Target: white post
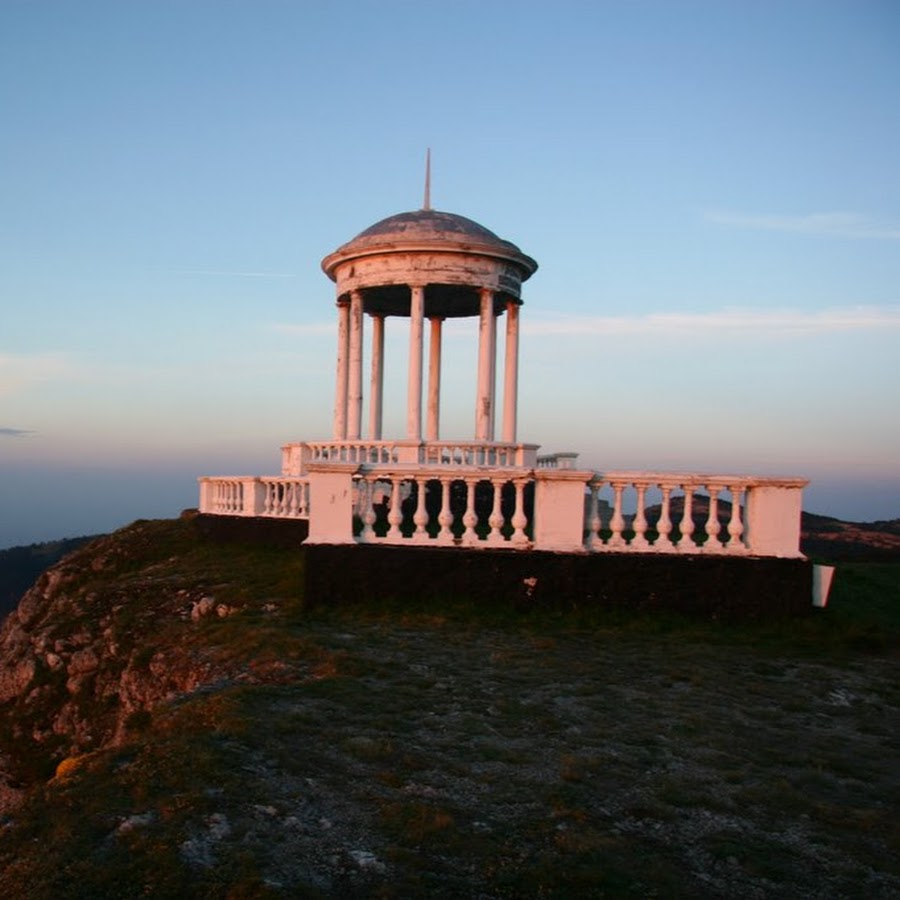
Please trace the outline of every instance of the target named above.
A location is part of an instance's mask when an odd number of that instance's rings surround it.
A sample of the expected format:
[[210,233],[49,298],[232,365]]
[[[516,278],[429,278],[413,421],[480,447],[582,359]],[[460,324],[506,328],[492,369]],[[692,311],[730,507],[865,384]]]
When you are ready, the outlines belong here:
[[424,314],[424,287],[411,285],[410,328],[407,421],[407,436],[410,441],[421,442],[422,424],[423,324]]
[[800,550],[800,536],[802,501],[802,488],[807,484],[805,480],[785,480],[775,483],[750,485],[747,492],[747,515],[746,542],[751,555],[797,558],[804,558]]
[[198,479],[199,485],[199,513],[208,513],[213,511],[213,499],[214,493],[211,479],[207,477],[201,477]]
[[345,300],[339,300],[337,304],[338,308],[338,337],[335,404],[333,422],[333,439],[337,441],[345,440],[347,433],[347,393],[350,304]]
[[240,514],[253,517],[259,516],[264,512],[265,498],[265,488],[262,484],[259,478],[255,478],[242,479],[242,498],[243,506],[239,513]]
[[[535,471],[534,530],[534,549],[567,552],[578,552],[584,550],[585,498],[585,488],[594,474],[588,471],[541,469]],[[616,510],[621,510],[621,496],[622,482],[615,486],[616,492]],[[611,541],[609,547],[619,546]],[[613,538],[617,528],[613,524]]]
[[309,478],[309,508],[314,511],[309,518],[309,534],[306,542],[310,544],[350,544],[354,542],[353,533],[353,484],[352,477],[359,468],[354,464],[329,463],[325,465],[315,465],[311,467]]
[[363,307],[362,296],[359,291],[352,291],[351,295],[350,310],[349,359],[348,410],[347,435],[348,440],[359,440],[361,432],[362,394],[362,353],[363,331]]
[[384,316],[373,316],[373,323],[369,418],[369,437],[373,440],[382,440],[383,384],[384,369],[383,365],[384,349]]
[[428,391],[426,441],[439,441],[440,397],[441,363],[442,319],[433,316],[430,320],[429,376]]
[[502,440],[513,445],[516,441],[517,425],[518,365],[519,333],[519,304],[510,300],[507,304],[504,387],[503,430]]
[[492,381],[495,363],[495,339],[492,290],[484,288],[480,290],[479,346],[475,441],[493,441],[492,427],[494,392]]

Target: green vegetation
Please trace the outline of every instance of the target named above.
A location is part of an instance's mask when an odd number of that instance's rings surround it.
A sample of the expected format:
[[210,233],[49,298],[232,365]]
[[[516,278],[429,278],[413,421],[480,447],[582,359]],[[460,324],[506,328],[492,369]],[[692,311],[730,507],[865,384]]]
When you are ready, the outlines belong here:
[[[892,897],[900,893],[900,835],[894,803],[898,794],[900,565],[855,563],[839,567],[829,608],[801,621],[730,626],[678,617],[591,610],[568,616],[475,608],[463,599],[425,606],[303,606],[302,551],[206,542],[189,519],[172,523],[138,523],[86,559],[70,590],[108,606],[119,640],[148,645],[144,666],[159,652],[203,661],[209,680],[178,699],[131,713],[124,743],[78,756],[32,792],[0,834],[0,892],[25,898],[396,896],[573,897]],[[191,605],[207,595],[232,611],[191,619]]]

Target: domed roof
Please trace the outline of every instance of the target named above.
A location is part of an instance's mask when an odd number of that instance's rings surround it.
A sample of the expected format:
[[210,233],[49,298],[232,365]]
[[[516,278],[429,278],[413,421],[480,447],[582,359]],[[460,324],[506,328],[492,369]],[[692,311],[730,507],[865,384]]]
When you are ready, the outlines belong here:
[[461,215],[429,209],[398,213],[381,220],[363,231],[324,259],[321,267],[332,279],[335,266],[340,262],[360,256],[368,256],[384,252],[418,250],[440,250],[470,252],[506,259],[517,264],[522,270],[522,280],[528,278],[537,268],[537,262],[526,255],[513,243],[503,240],[491,231],[478,223]]

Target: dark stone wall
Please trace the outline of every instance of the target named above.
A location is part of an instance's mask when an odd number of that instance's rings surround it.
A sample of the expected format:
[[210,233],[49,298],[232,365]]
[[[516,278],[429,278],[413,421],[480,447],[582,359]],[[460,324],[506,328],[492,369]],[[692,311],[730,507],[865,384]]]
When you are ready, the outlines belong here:
[[533,609],[582,610],[594,605],[645,611],[665,610],[715,619],[757,619],[802,615],[811,613],[812,565],[806,560],[626,554],[573,554],[416,547],[306,545],[305,602],[310,605],[373,602],[430,603],[453,599],[521,610]]
[[274,546],[287,549],[298,548],[308,535],[308,521],[284,519],[197,514],[193,518],[198,533],[202,538],[219,543],[238,543]]

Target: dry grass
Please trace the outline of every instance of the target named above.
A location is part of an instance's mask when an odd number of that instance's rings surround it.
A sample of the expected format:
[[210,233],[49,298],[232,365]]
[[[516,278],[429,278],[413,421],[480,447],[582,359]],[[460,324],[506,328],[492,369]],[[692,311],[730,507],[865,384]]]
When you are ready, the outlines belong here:
[[[278,677],[220,684],[153,711],[127,747],[92,754],[37,792],[0,837],[0,892],[17,897],[529,897],[895,897],[900,895],[900,836],[896,806],[900,790],[900,666],[894,652],[897,570],[856,568],[836,588],[833,610],[808,622],[734,629],[676,620],[594,616],[576,620],[499,618],[452,605],[440,610],[353,610],[312,616],[287,603],[281,617],[238,616],[205,624],[195,634],[227,655],[291,663]],[[273,593],[257,571],[254,590]]]

